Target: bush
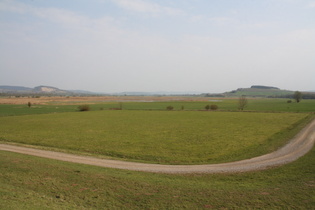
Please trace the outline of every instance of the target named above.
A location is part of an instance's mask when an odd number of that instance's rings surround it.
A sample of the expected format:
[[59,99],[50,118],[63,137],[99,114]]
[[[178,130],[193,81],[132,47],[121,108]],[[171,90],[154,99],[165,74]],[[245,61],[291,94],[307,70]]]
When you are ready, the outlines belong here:
[[205,108],[207,110],[211,109],[210,108],[210,105],[206,105]]
[[173,110],[175,108],[172,106],[167,106],[166,109],[169,110]]
[[89,111],[90,109],[91,108],[87,105],[81,105],[78,107],[79,111]]
[[218,108],[218,106],[216,105],[211,105],[210,108],[212,110],[217,110]]
[[287,103],[292,103],[292,100],[288,100]]

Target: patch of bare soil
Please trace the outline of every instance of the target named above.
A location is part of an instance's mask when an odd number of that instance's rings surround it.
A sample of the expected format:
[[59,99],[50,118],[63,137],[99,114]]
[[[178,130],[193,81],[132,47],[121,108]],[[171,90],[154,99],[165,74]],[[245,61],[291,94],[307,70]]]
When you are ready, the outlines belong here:
[[43,96],[38,98],[28,97],[0,97],[0,104],[27,104],[29,101],[33,104],[47,104],[51,103],[64,104],[69,104],[90,103],[88,104],[95,103],[105,102],[118,101],[126,102],[129,101],[137,101],[141,102],[143,101],[147,102],[154,101],[206,101],[210,100],[206,97],[196,97],[174,96],[97,96],[75,97],[45,97]]

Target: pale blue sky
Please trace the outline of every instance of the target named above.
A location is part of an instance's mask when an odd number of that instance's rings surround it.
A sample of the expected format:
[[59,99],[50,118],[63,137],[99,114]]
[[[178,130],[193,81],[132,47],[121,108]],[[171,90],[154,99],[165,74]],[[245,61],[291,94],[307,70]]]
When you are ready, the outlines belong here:
[[0,85],[17,85],[31,87],[42,85],[49,85],[64,89],[81,89],[102,92],[143,91],[171,91],[222,92],[253,85],[268,85],[291,90],[315,90],[315,0],[133,0],[0,0]]

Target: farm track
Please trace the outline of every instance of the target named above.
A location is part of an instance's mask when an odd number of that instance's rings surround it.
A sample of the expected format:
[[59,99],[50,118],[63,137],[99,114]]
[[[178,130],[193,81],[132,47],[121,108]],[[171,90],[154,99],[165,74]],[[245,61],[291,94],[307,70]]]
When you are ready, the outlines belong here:
[[238,161],[226,163],[218,164],[192,165],[171,165],[151,164],[130,162],[126,161],[101,159],[93,157],[83,156],[64,153],[31,148],[6,144],[0,144],[0,150],[8,151],[18,153],[35,156],[52,159],[76,163],[112,168],[146,172],[179,174],[198,173],[230,173],[252,171],[262,170],[278,166],[292,162],[304,155],[312,149],[315,141],[315,119],[303,129],[291,140],[284,146],[278,150],[274,152],[254,158]]

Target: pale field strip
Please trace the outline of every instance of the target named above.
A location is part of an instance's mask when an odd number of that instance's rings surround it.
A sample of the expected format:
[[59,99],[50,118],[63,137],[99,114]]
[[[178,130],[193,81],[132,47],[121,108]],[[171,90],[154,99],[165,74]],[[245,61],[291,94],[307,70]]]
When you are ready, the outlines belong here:
[[174,96],[97,96],[77,97],[73,96],[67,97],[42,97],[37,98],[27,97],[8,97],[0,98],[0,104],[27,104],[29,101],[33,104],[41,104],[41,105],[50,103],[69,104],[85,103],[90,104],[104,102],[127,102],[138,101],[140,102],[145,101],[149,102],[168,101],[206,101],[210,100],[206,97],[196,97]]

